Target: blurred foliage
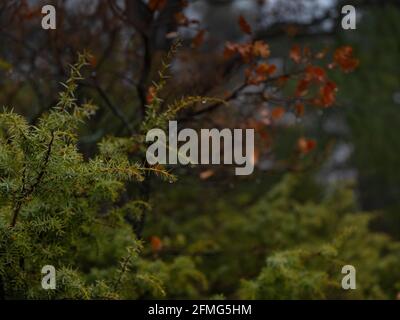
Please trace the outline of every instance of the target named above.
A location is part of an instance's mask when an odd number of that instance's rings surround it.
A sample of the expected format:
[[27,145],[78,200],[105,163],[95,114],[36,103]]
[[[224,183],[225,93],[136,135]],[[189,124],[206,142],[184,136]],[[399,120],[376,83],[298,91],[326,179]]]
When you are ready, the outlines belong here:
[[400,124],[399,101],[400,85],[400,67],[398,62],[400,55],[400,47],[397,34],[400,34],[400,10],[394,6],[384,6],[362,11],[362,19],[356,32],[345,32],[340,35],[339,40],[350,44],[357,50],[361,67],[350,78],[337,75],[336,80],[343,85],[339,93],[339,98],[349,131],[343,138],[353,145],[352,161],[348,164],[357,170],[360,201],[362,207],[368,210],[385,210],[385,214],[381,215],[376,225],[381,229],[389,231],[398,238],[400,234],[400,176],[398,168],[400,161],[400,154],[396,150],[400,150],[400,141],[397,128]]
[[[396,266],[400,263],[400,244],[384,234],[370,232],[369,223],[375,215],[358,211],[351,186],[336,189],[326,194],[312,193],[312,182],[308,181],[307,175],[288,175],[271,188],[265,180],[254,186],[242,182],[221,192],[221,186],[215,186],[211,181],[201,185],[186,181],[178,182],[173,191],[162,189],[154,201],[159,204],[152,216],[149,229],[150,234],[162,235],[163,250],[159,252],[161,258],[168,260],[179,254],[189,254],[195,257],[208,279],[211,293],[220,293],[229,298],[264,299],[344,299],[348,298],[365,299],[395,298],[400,282],[400,274]],[[355,265],[357,272],[357,290],[347,292],[341,289],[341,268],[347,264]],[[262,191],[254,198],[256,188]],[[307,184],[309,188],[305,195],[304,188]],[[186,205],[176,206],[176,201]]]

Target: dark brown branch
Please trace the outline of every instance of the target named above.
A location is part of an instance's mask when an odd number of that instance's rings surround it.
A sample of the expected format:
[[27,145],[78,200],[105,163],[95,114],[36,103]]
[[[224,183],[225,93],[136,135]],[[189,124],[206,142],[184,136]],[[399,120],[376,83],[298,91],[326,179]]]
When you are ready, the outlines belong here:
[[106,105],[111,111],[121,122],[128,131],[130,135],[134,135],[135,133],[132,127],[124,113],[115,105],[112,102],[105,91],[102,88],[96,81],[93,81],[92,85],[86,82],[81,82],[80,84],[94,89],[96,90],[105,103]]
[[[200,110],[194,112],[185,117],[178,120],[179,121],[184,122],[189,120],[197,116],[214,111],[215,110],[221,106],[224,105],[222,102],[216,102]],[[225,99],[225,101],[229,101],[235,99],[239,95],[241,91],[247,87],[249,85],[246,83],[244,83],[230,93]]]
[[43,161],[41,168],[35,182],[31,186],[27,187],[25,183],[26,176],[25,171],[26,173],[26,167],[24,168],[23,179],[23,186],[21,194],[14,208],[12,218],[10,225],[11,228],[15,227],[19,213],[22,207],[24,199],[28,197],[34,192],[41,182],[46,172],[47,167],[50,160],[54,138],[54,132],[51,132],[51,139],[47,147],[47,150],[45,155]]

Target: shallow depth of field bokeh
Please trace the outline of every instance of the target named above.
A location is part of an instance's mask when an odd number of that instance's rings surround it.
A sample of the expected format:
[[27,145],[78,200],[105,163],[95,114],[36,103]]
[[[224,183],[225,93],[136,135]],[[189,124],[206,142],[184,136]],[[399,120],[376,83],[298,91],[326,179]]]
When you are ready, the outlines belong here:
[[[400,299],[400,141],[398,131],[400,124],[400,5],[399,1],[281,0],[139,0],[55,1],[3,0],[0,4],[0,105],[3,109],[0,118],[0,298],[134,299]],[[168,120],[177,120],[180,128],[252,128],[256,131],[255,170],[251,176],[235,176],[232,165],[150,166],[145,161],[146,144],[143,138],[149,128],[165,125]],[[57,30],[41,29],[41,5],[51,3],[57,7]],[[57,290],[41,289],[41,267],[53,264],[57,271]],[[349,3],[357,8],[357,30],[343,30],[341,7]],[[357,290],[342,290],[342,266],[353,265],[357,271]]]

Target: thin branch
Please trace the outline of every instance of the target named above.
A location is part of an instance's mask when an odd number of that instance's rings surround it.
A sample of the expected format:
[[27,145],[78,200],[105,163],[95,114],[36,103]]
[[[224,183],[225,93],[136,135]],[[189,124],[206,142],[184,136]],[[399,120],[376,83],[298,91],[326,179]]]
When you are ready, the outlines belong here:
[[[194,117],[210,112],[211,112],[225,104],[222,102],[216,102],[203,109],[196,111],[180,119],[177,120],[183,122],[184,122],[189,120]],[[234,99],[249,85],[246,83],[244,83],[230,93],[226,98],[225,96],[225,101],[229,101]]]
[[27,187],[25,183],[26,176],[25,171],[26,173],[26,167],[24,168],[23,181],[23,186],[21,194],[14,208],[12,218],[10,225],[11,228],[15,227],[19,213],[22,207],[23,201],[28,197],[34,192],[41,182],[46,172],[47,167],[50,160],[52,149],[53,144],[55,136],[53,130],[51,133],[51,138],[49,144],[48,144],[46,153],[43,160],[43,163],[40,170],[35,182],[31,186]]

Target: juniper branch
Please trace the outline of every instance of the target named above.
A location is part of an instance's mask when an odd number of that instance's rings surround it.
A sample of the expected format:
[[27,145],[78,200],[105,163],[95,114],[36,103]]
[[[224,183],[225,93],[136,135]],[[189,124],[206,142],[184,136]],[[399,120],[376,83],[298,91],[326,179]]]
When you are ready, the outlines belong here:
[[[27,187],[25,182],[26,174],[23,175],[23,186],[21,194],[17,201],[15,206],[13,210],[12,220],[10,224],[11,228],[15,227],[19,213],[22,207],[24,200],[30,196],[36,189],[40,184],[46,172],[47,167],[50,160],[54,138],[54,133],[52,130],[51,134],[51,138],[49,143],[47,146],[46,154],[45,154],[41,168],[35,182],[31,186]],[[24,168],[24,173],[26,173],[26,165]]]

